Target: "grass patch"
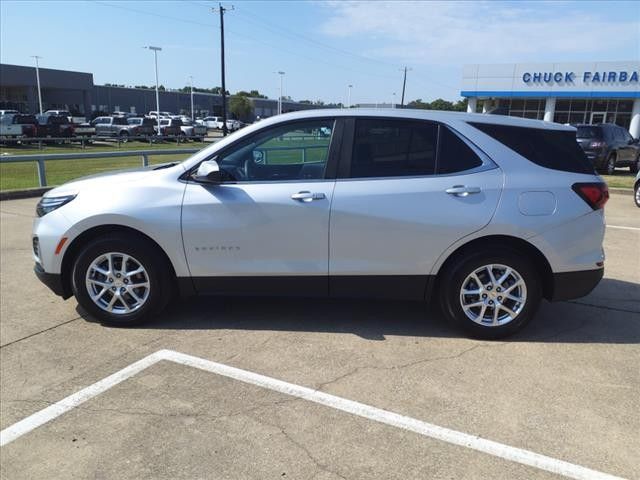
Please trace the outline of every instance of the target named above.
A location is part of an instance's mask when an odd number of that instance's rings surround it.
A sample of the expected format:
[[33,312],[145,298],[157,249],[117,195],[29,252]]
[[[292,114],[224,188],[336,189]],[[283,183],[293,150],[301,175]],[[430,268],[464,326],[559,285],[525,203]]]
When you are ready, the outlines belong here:
[[[148,150],[162,150],[202,148],[211,144],[196,142],[177,143],[173,142],[152,143],[133,141],[119,144],[114,141],[102,141],[87,145],[83,148],[80,144],[73,143],[58,145],[43,145],[42,150],[35,145],[0,146],[0,158],[4,155],[54,154],[77,153],[89,153]],[[47,184],[51,186],[56,186],[80,177],[110,171],[138,167],[142,166],[142,159],[139,155],[128,157],[45,161]],[[36,161],[23,163],[0,163],[0,191],[39,187]],[[174,161],[181,161],[187,158],[190,154],[178,154],[174,155],[149,155],[149,164],[156,164]]]
[[[71,180],[88,175],[142,166],[142,159],[138,156],[131,157],[86,159],[46,161],[45,166],[47,182],[50,186],[60,185]],[[11,190],[39,187],[36,162],[25,162],[23,163],[10,163],[0,164],[0,190]],[[158,155],[149,157],[149,164],[156,164],[174,161],[181,161],[187,158],[189,154],[177,154],[175,155]]]
[[601,175],[606,182],[610,188],[625,188],[632,189],[634,184],[635,178],[635,174],[627,172],[619,172],[615,175]]

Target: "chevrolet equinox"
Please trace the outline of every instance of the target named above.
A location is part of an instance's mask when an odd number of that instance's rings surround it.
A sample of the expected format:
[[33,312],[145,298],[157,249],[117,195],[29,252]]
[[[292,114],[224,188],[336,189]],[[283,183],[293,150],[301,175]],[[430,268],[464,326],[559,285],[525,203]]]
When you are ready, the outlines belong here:
[[36,275],[57,294],[66,299],[73,295],[89,314],[107,324],[130,325],[154,317],[175,294],[262,295],[325,297],[368,297],[438,302],[444,316],[479,338],[498,338],[518,331],[533,317],[543,297],[553,302],[587,295],[603,277],[604,206],[609,193],[576,141],[576,128],[546,122],[500,116],[429,111],[344,109],[299,112],[277,116],[252,125],[200,151],[183,162],[78,179],[47,192],[39,202],[32,236]]

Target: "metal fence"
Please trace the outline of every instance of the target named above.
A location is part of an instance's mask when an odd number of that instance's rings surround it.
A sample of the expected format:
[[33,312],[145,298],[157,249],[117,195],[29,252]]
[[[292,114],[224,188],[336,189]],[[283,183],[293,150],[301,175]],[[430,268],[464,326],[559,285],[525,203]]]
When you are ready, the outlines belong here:
[[56,137],[12,137],[14,138],[4,137],[0,138],[0,142],[8,145],[20,143],[24,145],[31,144],[29,145],[37,144],[39,149],[43,149],[43,145],[54,144],[69,144],[73,143],[80,144],[82,148],[95,142],[113,142],[117,143],[119,147],[126,144],[131,141],[145,142],[150,144],[168,141],[173,141],[177,143],[186,143],[191,140],[193,141],[204,142],[207,136],[164,135],[144,136],[78,136]]
[[13,155],[4,155],[0,157],[0,164],[8,163],[31,162],[37,162],[38,178],[40,187],[47,186],[45,162],[50,161],[64,160],[97,159],[125,157],[140,156],[142,166],[149,166],[149,156],[162,155],[189,154],[195,153],[201,150],[200,148],[187,148],[177,149],[157,150],[136,150],[128,151],[108,152],[45,154]]

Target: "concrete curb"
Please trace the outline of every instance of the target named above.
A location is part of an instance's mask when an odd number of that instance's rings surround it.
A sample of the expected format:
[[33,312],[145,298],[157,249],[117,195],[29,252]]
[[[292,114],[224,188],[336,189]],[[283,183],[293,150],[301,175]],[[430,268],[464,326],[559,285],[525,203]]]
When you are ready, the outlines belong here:
[[609,188],[609,192],[615,194],[630,195],[630,196],[634,194],[634,190],[631,188]]
[[0,201],[10,200],[39,197],[54,187],[37,187],[39,188],[26,189],[22,190],[0,191]]

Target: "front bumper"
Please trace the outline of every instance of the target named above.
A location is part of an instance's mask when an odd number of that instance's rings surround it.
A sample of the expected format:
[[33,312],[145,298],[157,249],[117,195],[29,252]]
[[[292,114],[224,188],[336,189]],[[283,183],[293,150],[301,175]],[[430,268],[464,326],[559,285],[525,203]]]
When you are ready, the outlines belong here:
[[61,274],[57,274],[49,273],[45,272],[41,265],[37,262],[34,267],[34,272],[40,281],[46,285],[52,292],[61,297],[65,299],[69,298],[71,296],[71,292],[69,292],[65,289]]
[[579,298],[585,296],[595,288],[602,278],[604,273],[604,267],[599,269],[559,273],[553,273],[553,294],[550,301],[561,301]]

